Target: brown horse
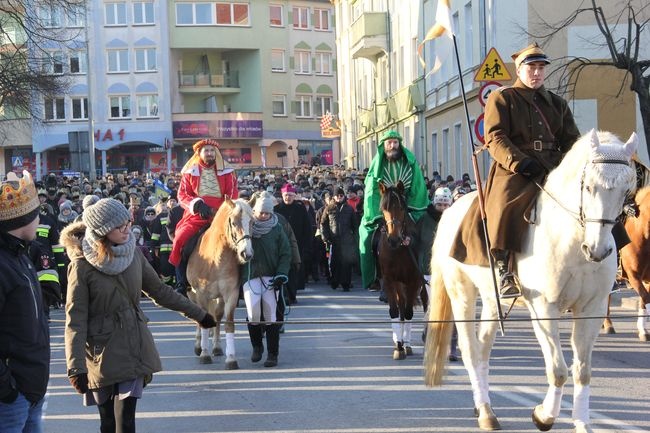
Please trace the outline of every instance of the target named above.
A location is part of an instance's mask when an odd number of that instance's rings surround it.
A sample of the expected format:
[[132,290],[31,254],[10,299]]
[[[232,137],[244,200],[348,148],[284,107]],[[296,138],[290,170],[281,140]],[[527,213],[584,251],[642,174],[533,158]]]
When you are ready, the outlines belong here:
[[[638,191],[635,197],[635,201],[638,206],[638,217],[628,217],[625,222],[625,229],[630,239],[631,243],[621,249],[620,253],[623,276],[639,296],[639,317],[637,321],[638,336],[641,341],[650,341],[650,333],[645,329],[646,321],[646,316],[650,314],[650,293],[647,285],[650,281],[650,187],[644,187]],[[614,333],[613,326],[608,316],[603,325],[606,333]]]
[[[199,240],[188,261],[187,276],[192,290],[187,294],[191,299],[214,316],[217,323],[213,336],[213,356],[223,355],[220,345],[220,323],[225,313],[226,350],[225,369],[239,369],[235,355],[234,332],[234,315],[239,295],[239,267],[253,258],[253,252],[251,239],[252,211],[247,202],[243,200],[233,201],[227,198],[216,213],[210,226]],[[195,353],[200,356],[200,363],[211,363],[212,359],[209,353],[209,330],[197,327]]]
[[378,263],[381,274],[381,285],[387,297],[389,306],[389,312],[392,322],[394,348],[393,359],[400,360],[412,354],[411,341],[411,320],[413,316],[413,307],[418,304],[418,295],[426,312],[428,305],[428,295],[424,285],[424,279],[419,269],[414,247],[416,231],[415,224],[407,212],[407,204],[401,180],[396,186],[386,186],[380,182],[381,201],[380,206],[385,222],[385,227],[382,231],[379,241],[378,252]]

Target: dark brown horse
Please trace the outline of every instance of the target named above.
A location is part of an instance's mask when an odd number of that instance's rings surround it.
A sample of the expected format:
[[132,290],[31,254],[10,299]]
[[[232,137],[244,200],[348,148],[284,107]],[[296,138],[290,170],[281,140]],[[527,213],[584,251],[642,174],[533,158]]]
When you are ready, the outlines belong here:
[[403,184],[400,180],[397,185],[387,187],[380,183],[381,200],[380,206],[385,222],[385,227],[382,231],[379,242],[378,251],[378,263],[381,274],[381,285],[387,297],[389,306],[389,312],[392,322],[394,348],[393,359],[405,359],[406,355],[412,354],[411,341],[411,322],[414,306],[418,304],[418,296],[426,312],[428,305],[428,297],[422,274],[419,269],[415,249],[416,233],[415,224],[408,214]]
[[[650,281],[650,187],[644,187],[637,192],[635,199],[638,209],[638,217],[628,217],[624,225],[631,242],[620,251],[623,276],[639,296],[638,318],[637,323],[638,334],[641,341],[650,341],[650,333],[645,329],[646,317],[650,312],[650,293],[647,285]],[[610,319],[606,318],[603,327],[607,333],[615,333]]]

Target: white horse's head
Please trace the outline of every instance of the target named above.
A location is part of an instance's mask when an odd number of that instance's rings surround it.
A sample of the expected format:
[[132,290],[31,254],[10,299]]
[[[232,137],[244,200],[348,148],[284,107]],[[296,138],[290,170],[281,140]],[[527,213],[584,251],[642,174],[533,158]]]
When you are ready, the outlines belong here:
[[228,219],[228,232],[229,242],[232,248],[236,250],[239,262],[243,264],[251,260],[253,256],[253,250],[251,233],[253,218],[252,210],[248,203],[243,199],[239,199],[234,201],[229,200],[233,207],[230,215]]
[[583,136],[574,147],[579,146],[578,151],[582,148],[583,160],[581,166],[574,166],[574,170],[582,170],[580,183],[578,221],[584,229],[584,238],[580,249],[588,261],[599,262],[605,259],[613,252],[615,247],[611,233],[612,227],[621,213],[625,198],[634,185],[635,179],[635,172],[631,165],[631,159],[636,151],[638,139],[634,132],[625,144],[616,136],[607,132],[593,130]]

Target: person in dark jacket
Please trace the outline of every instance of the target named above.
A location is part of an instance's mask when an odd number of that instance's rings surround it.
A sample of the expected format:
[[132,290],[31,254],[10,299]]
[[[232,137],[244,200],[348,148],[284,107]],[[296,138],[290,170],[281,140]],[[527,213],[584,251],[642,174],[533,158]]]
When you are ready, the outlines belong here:
[[41,290],[34,265],[27,254],[31,242],[35,239],[39,218],[39,202],[35,186],[29,173],[25,171],[21,180],[13,173],[9,173],[0,190],[0,285],[0,432],[42,432],[42,408],[49,378],[50,349],[48,324],[45,316]]
[[84,395],[84,405],[97,405],[100,417],[100,433],[135,433],[136,404],[153,373],[163,369],[152,335],[147,326],[147,319],[139,305],[142,291],[157,304],[179,312],[196,321],[204,328],[215,327],[216,323],[211,315],[163,283],[136,245],[135,238],[131,230],[131,215],[121,202],[108,197],[84,209],[83,221],[69,226],[60,234],[71,261],[68,272],[69,286],[66,301],[65,348],[67,371],[70,382],[77,392]]
[[292,268],[289,274],[289,282],[287,286],[289,294],[289,303],[297,303],[296,295],[298,290],[304,289],[305,284],[304,265],[310,261],[311,255],[312,238],[315,234],[315,230],[313,231],[307,211],[302,203],[296,200],[296,189],[291,185],[287,183],[281,188],[282,198],[282,202],[275,206],[275,212],[282,215],[287,219],[293,230],[299,247],[301,260],[301,265],[296,268]]
[[345,194],[342,188],[338,188],[335,194],[333,202],[329,204],[323,214],[320,225],[321,234],[325,242],[331,246],[330,267],[331,278],[330,283],[331,289],[336,289],[340,283],[344,291],[349,291],[351,284],[351,278],[352,270],[355,260],[356,241],[355,234],[358,229],[358,221],[355,215],[354,209],[346,202]]

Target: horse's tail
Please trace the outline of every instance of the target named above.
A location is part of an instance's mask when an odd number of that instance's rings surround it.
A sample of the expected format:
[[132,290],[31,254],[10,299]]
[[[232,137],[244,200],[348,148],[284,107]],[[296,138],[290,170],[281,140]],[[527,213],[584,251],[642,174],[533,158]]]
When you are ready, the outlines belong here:
[[432,265],[430,286],[431,288],[428,320],[429,320],[425,345],[424,362],[424,375],[425,385],[431,387],[441,385],[444,373],[444,370],[450,346],[450,342],[453,329],[453,316],[451,306],[451,302],[446,290],[442,275],[441,269],[434,259]]

